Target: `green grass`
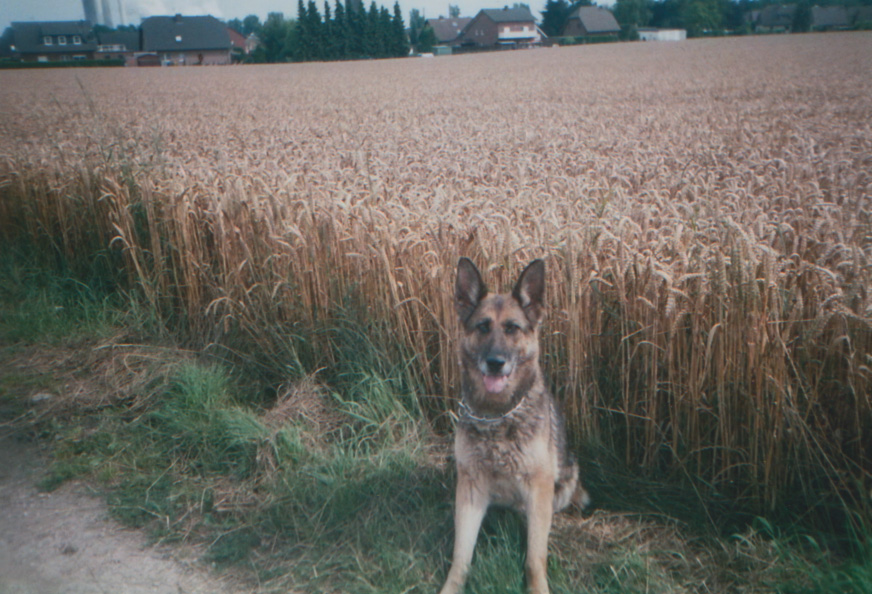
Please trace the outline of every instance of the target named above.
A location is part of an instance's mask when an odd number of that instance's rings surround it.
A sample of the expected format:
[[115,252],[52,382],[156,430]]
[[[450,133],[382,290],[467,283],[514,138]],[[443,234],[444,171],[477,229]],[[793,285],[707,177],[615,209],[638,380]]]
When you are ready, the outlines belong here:
[[84,337],[92,338],[102,336],[116,328],[123,317],[128,317],[123,301],[120,296],[70,278],[61,277],[31,262],[22,263],[22,257],[13,253],[15,249],[2,245],[0,260],[0,339],[9,344],[25,342],[53,342]]
[[[0,265],[0,400],[4,421],[52,445],[52,461],[39,487],[52,491],[71,479],[84,479],[104,492],[112,515],[128,525],[146,530],[155,540],[199,543],[207,561],[242,573],[261,584],[264,591],[371,593],[434,592],[448,571],[452,546],[453,470],[431,451],[440,442],[412,397],[408,367],[392,365],[376,329],[354,326],[352,316],[337,322],[330,339],[336,343],[335,368],[312,379],[296,377],[297,386],[309,386],[309,400],[289,405],[280,392],[243,368],[169,346],[138,353],[120,352],[124,363],[116,377],[89,377],[112,366],[91,365],[86,370],[10,364],[34,351],[50,359],[52,350],[91,349],[98,341],[125,332],[148,336],[142,315],[130,313],[129,301],[6,263]],[[858,594],[872,591],[872,559],[859,536],[852,555],[838,555],[796,529],[779,529],[763,522],[753,525],[731,505],[677,485],[638,476],[599,447],[584,449],[584,479],[599,507],[586,522],[575,516],[554,525],[548,574],[554,594],[707,593]],[[524,521],[512,511],[492,510],[482,527],[466,593],[524,593]],[[98,404],[64,399],[64,389],[71,380],[94,382],[92,389],[108,393]],[[27,401],[32,394],[43,390],[55,393],[62,406],[44,409]]]

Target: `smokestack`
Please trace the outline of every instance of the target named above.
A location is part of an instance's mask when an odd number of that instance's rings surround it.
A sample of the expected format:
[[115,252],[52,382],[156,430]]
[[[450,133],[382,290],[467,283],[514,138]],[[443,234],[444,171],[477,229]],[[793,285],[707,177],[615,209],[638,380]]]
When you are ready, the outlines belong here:
[[102,0],[102,24],[108,27],[112,28],[114,27],[109,0]]
[[117,16],[117,26],[121,26],[126,24],[126,16],[125,11],[122,0],[117,0],[117,7],[118,11]]
[[96,0],[83,0],[83,4],[84,16],[85,20],[89,22],[92,26],[97,24],[98,20]]

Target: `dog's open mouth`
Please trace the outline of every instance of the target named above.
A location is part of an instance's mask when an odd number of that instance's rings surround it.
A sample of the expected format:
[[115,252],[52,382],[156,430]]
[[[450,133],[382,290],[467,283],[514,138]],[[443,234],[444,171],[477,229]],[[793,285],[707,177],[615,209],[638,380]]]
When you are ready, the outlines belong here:
[[483,374],[483,380],[485,388],[489,393],[499,393],[503,391],[507,383],[508,383],[509,375],[497,375]]

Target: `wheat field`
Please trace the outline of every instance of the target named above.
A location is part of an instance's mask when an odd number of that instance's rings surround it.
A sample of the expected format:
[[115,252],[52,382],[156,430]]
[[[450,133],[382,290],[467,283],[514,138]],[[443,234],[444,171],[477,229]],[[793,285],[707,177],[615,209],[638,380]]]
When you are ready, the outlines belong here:
[[429,59],[215,68],[0,71],[0,241],[26,248],[74,277],[106,276],[142,297],[155,315],[202,347],[241,345],[276,376],[330,369],[345,348],[331,328],[356,320],[383,357],[400,367],[424,414],[440,430],[448,429],[458,378],[454,354],[453,273],[459,256],[472,256],[494,288],[505,288],[530,258],[547,259],[549,313],[543,333],[546,367],[577,442],[595,440],[649,473],[694,477],[714,491],[768,510],[802,495],[806,504],[841,503],[869,515],[872,501],[872,34],[846,33],[618,44]]

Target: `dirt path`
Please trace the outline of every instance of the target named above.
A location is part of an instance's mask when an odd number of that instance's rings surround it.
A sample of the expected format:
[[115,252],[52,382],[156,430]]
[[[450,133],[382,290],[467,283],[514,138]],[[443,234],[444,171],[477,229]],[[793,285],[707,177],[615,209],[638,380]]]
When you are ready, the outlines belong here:
[[68,484],[51,493],[41,493],[34,487],[44,465],[35,446],[3,434],[0,427],[0,594],[243,594],[250,590],[232,586],[210,575],[204,567],[178,557],[179,552],[149,547],[140,533],[124,529],[108,518],[106,507],[102,500],[88,494],[84,486],[76,483]]

